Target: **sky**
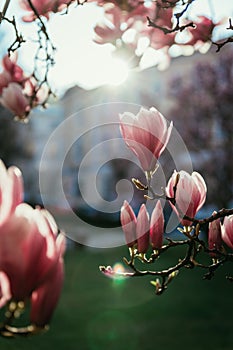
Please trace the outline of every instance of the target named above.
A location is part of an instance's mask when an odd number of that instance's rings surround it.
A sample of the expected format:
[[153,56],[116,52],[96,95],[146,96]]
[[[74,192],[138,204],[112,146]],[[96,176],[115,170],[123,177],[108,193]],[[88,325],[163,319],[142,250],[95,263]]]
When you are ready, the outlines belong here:
[[[95,3],[90,3],[83,6],[73,6],[67,15],[56,14],[51,16],[49,23],[49,33],[52,40],[57,49],[55,58],[56,64],[50,73],[51,83],[55,85],[58,92],[76,84],[88,89],[94,88],[104,84],[119,84],[126,79],[129,73],[126,62],[113,60],[112,53],[113,49],[111,45],[99,45],[93,42],[94,31],[93,30],[94,25],[103,18],[103,10],[95,5]],[[196,0],[192,5],[192,13],[199,15],[210,15],[217,21],[224,15],[227,17],[233,16],[233,0]],[[33,62],[32,57],[33,43],[29,40],[20,51],[19,56],[21,62],[28,67],[32,66]],[[22,31],[27,38],[32,38],[32,24],[23,24]],[[11,1],[8,15],[15,13],[20,17],[20,11],[16,2]],[[157,61],[153,58],[154,52],[149,51],[147,63],[146,61],[143,68],[152,65]]]

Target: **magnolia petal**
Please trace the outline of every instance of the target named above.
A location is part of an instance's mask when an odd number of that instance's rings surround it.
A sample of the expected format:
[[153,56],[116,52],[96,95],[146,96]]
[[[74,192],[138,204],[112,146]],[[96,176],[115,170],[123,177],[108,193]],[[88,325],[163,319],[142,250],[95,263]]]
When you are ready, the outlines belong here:
[[233,215],[230,215],[225,217],[222,225],[221,226],[221,232],[223,241],[232,249],[233,249]]
[[0,308],[2,308],[12,297],[10,287],[10,282],[8,277],[5,272],[1,271],[0,272]]
[[157,201],[156,205],[152,212],[151,216],[150,227],[150,241],[153,249],[160,249],[162,246],[163,242],[164,224],[164,220],[163,209],[160,201]]
[[137,248],[139,253],[146,253],[149,245],[149,232],[150,228],[149,219],[149,215],[146,208],[145,204],[142,204],[139,211],[137,218],[136,232],[137,242]]
[[127,247],[132,247],[136,242],[136,217],[134,213],[132,208],[126,200],[125,200],[121,209],[120,217],[123,233],[124,231],[126,243],[129,246]]
[[54,310],[57,305],[61,293],[63,282],[64,277],[63,262],[61,258],[54,270],[54,272],[46,282],[40,287],[32,293],[31,302],[31,309],[30,318],[31,322],[37,326],[42,327],[48,324],[53,314]]
[[[209,249],[214,250],[212,249],[219,250],[220,252],[222,245],[221,228],[221,224],[220,219],[216,219],[218,220],[215,220],[210,223],[209,222],[208,237],[208,245]],[[211,253],[211,256],[214,257],[217,255],[215,253]],[[216,212],[215,210],[212,214],[212,215],[216,214]]]

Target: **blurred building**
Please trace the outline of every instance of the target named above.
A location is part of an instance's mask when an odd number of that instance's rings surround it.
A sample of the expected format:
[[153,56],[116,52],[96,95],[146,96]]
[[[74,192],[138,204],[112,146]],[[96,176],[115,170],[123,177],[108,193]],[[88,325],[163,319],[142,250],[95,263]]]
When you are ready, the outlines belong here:
[[[118,120],[118,114],[124,112],[127,105],[135,114],[141,106],[149,107],[154,106],[165,115],[174,102],[168,95],[170,81],[177,72],[188,72],[199,57],[203,60],[210,60],[211,54],[205,55],[196,54],[188,58],[182,57],[173,60],[169,69],[162,72],[155,67],[139,72],[132,72],[127,80],[119,86],[104,86],[91,90],[85,90],[77,86],[70,88],[57,103],[51,104],[48,109],[33,111],[29,124],[20,126],[20,131],[22,142],[26,139],[28,148],[30,148],[31,159],[16,159],[16,164],[20,166],[24,174],[26,189],[26,199],[35,202],[41,202],[38,173],[47,179],[46,191],[43,195],[47,205],[63,208],[70,206],[74,208],[86,206],[87,202],[95,207],[105,209],[110,206],[110,211],[118,207],[120,200],[130,198],[132,190],[131,186],[125,182],[119,182],[118,194],[115,187],[121,176],[130,180],[132,177],[143,176],[135,158],[120,139]],[[137,202],[142,200],[142,196],[137,191],[134,195],[135,207]],[[66,200],[57,189],[60,185],[62,171],[62,185]],[[120,159],[127,159],[127,163]],[[114,202],[119,195],[118,202]]]

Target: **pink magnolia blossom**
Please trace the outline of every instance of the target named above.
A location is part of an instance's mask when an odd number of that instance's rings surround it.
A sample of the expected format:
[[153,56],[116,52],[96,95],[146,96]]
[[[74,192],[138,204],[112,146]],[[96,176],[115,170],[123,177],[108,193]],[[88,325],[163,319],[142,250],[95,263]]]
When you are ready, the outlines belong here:
[[171,8],[167,8],[163,6],[164,5],[158,3],[157,9],[157,13],[156,18],[154,21],[158,26],[165,27],[169,29],[171,29],[173,24],[173,9]]
[[[166,189],[168,197],[174,198],[174,186],[177,184],[176,189],[176,193],[175,198],[176,202],[176,206],[172,205],[172,207],[179,217],[182,215],[186,215],[193,218],[205,202],[207,189],[205,182],[201,175],[197,172],[193,172],[190,176],[186,171],[181,170],[178,174],[175,170],[169,181]],[[192,222],[189,220],[181,219],[182,226],[189,226]],[[179,179],[177,183],[177,177],[179,173]]]
[[[128,29],[133,28],[138,32],[141,27],[145,28],[147,20],[147,16],[152,16],[154,12],[156,6],[153,2],[150,6],[145,6],[142,2],[135,0],[131,1],[120,3],[116,1],[109,2],[103,1],[98,1],[98,5],[100,5],[105,11],[105,20],[102,22],[97,24],[95,28],[96,37],[94,41],[99,44],[112,43],[117,45],[117,40],[122,38],[122,36]],[[133,46],[134,50],[137,48],[137,41],[139,36],[138,35],[134,43],[126,43],[130,46]]]
[[168,127],[166,120],[160,112],[153,107],[148,110],[142,107],[137,115],[129,112],[125,112],[120,115],[120,129],[125,142],[129,148],[133,151],[139,160],[143,169],[146,173],[153,174],[156,168],[157,160],[165,148],[170,138],[172,127],[172,121]]
[[137,0],[129,0],[126,2],[120,3],[116,1],[109,2],[103,1],[98,1],[98,4],[105,9],[105,13],[106,21],[97,25],[95,28],[96,35],[95,42],[102,44],[110,42],[117,45],[117,39],[123,39],[122,36],[129,28],[134,28],[137,33],[134,44],[134,51],[137,47],[138,39],[142,36],[150,37],[151,47],[158,49],[166,47],[167,48],[174,44],[176,33],[164,34],[162,30],[148,26],[148,22],[147,18],[153,19],[156,13],[156,18],[154,21],[157,25],[168,29],[172,29],[173,9],[171,8],[165,8],[164,5],[156,1],[146,5],[144,3]]
[[176,33],[172,32],[174,33],[163,34],[165,33],[161,30],[156,28],[148,27],[149,28],[145,28],[141,34],[144,36],[147,36],[150,40],[150,46],[153,48],[157,50],[164,48],[168,48],[174,44],[175,42]]
[[[222,245],[221,230],[220,219],[217,219],[210,223],[209,222],[208,239],[208,243],[209,249],[214,250],[219,250],[220,252]],[[211,253],[211,256],[214,257],[217,255],[215,253]],[[213,212],[213,214],[216,214],[216,212]]]
[[232,249],[233,249],[233,215],[230,215],[225,217],[222,226],[221,224],[221,229],[222,239],[227,245],[229,247]]
[[[141,32],[141,35],[148,37],[150,40],[150,46],[155,49],[158,50],[162,48],[168,48],[174,44],[175,42],[176,33],[174,32],[165,34],[161,29],[148,26],[144,28],[143,28]],[[154,21],[155,24],[163,28],[172,29],[173,23],[172,24],[173,14],[173,9],[171,8],[166,8],[161,4],[157,4],[160,5],[157,9],[157,15],[155,20]]]
[[124,201],[123,205],[121,209],[121,214],[120,216],[122,228],[125,235],[126,242],[129,247],[137,246],[138,253],[144,253],[147,251],[149,243],[149,217],[148,213],[144,204],[141,205],[137,218],[136,217],[134,212],[132,208],[127,201]]
[[16,64],[17,59],[17,55],[16,54],[9,57],[7,56],[9,55],[4,56],[3,60],[2,61],[3,70],[0,74],[0,95],[2,92],[3,88],[8,86],[8,84],[12,82],[23,83],[25,78],[24,73],[21,67]]
[[25,119],[27,116],[31,108],[29,98],[25,96],[23,89],[19,84],[15,83],[10,83],[8,86],[3,89],[2,95],[0,98],[0,102],[3,106],[11,111],[14,115],[20,119]]
[[96,37],[94,41],[99,44],[103,44],[111,42],[116,43],[114,42],[118,39],[122,37],[123,32],[120,27],[123,20],[122,15],[123,17],[123,14],[120,8],[112,3],[108,3],[103,5],[103,7],[105,10],[105,14],[107,21],[106,23],[101,23],[96,25],[95,29]]
[[2,92],[3,88],[7,86],[9,84],[10,80],[10,76],[8,72],[4,71],[1,73],[0,74],[0,94],[2,94]]
[[[62,256],[64,252],[65,238],[63,234],[57,234],[58,231],[54,220],[50,214],[44,209],[34,209],[27,204],[22,202],[23,192],[23,185],[21,173],[17,167],[11,167],[7,170],[2,162],[0,162],[0,195],[1,200],[0,204],[1,208],[0,221],[0,306],[3,306],[10,297],[16,301],[24,301],[28,299],[32,299],[31,320],[38,326],[43,326],[49,322],[59,297],[61,291],[63,278],[63,265]],[[46,307],[46,310],[41,310],[36,316],[33,310],[37,309]],[[53,287],[54,293],[50,292]]]
[[135,9],[133,8],[137,8],[141,6],[141,1],[139,0],[127,0],[127,2],[130,8]]
[[[32,3],[37,12],[38,15],[46,17],[48,20],[49,16],[49,11],[50,13],[52,9],[56,0],[32,0]],[[21,7],[25,10],[29,12],[27,15],[23,16],[23,21],[27,22],[31,22],[35,20],[37,18],[36,15],[30,6],[30,5],[27,0],[21,0],[20,3]]]
[[212,20],[204,16],[199,16],[197,21],[195,23],[195,28],[189,28],[189,31],[191,35],[191,39],[185,44],[191,45],[195,45],[198,42],[204,43],[211,40],[212,33],[214,28],[217,25],[213,23]]
[[147,25],[147,17],[149,17],[153,16],[154,13],[156,8],[156,4],[155,2],[147,3],[148,6],[145,6],[145,3],[138,1],[138,3],[137,4],[137,0],[128,0],[128,12],[126,15],[126,17],[127,21],[136,23],[137,22],[139,21]]
[[23,82],[24,78],[24,74],[23,70],[20,66],[16,64],[18,56],[16,55],[18,54],[15,54],[10,57],[7,55],[4,56],[2,62],[4,70],[10,75],[11,82],[19,82],[19,83]]
[[2,73],[0,75],[0,103],[5,107],[11,111],[18,119],[25,120],[30,112],[31,108],[35,107],[45,101],[48,91],[46,91],[42,85],[39,89],[38,87],[38,83],[34,77],[30,76],[26,76],[21,67],[16,64],[17,59],[17,55],[12,55],[11,57],[5,56],[2,61],[3,69]]
[[128,247],[133,247],[137,248],[138,253],[146,254],[150,242],[153,249],[160,249],[162,245],[163,241],[164,223],[164,219],[162,207],[160,201],[158,201],[153,211],[150,219],[149,214],[144,203],[140,207],[137,217],[136,217],[132,208],[126,200],[124,203],[121,209],[121,223],[122,227]]
[[[55,13],[60,11],[64,9],[68,5],[69,5],[76,0],[70,1],[72,0],[33,0],[31,1],[37,13],[34,12],[27,0],[20,0],[20,4],[23,9],[29,12],[27,15],[23,16],[23,21],[27,22],[31,22],[35,20],[38,16],[36,15],[43,16],[48,19],[49,19],[50,15],[51,12]],[[81,3],[85,3],[85,0],[82,1]]]
[[150,239],[151,245],[153,249],[160,249],[162,246],[163,242],[164,224],[164,220],[163,209],[160,201],[158,201],[151,215],[150,230]]
[[125,200],[122,207],[121,208],[120,218],[123,231],[125,235],[126,242],[128,246],[129,247],[133,247],[136,243],[136,217],[132,208],[126,200]]
[[149,216],[148,212],[147,212],[145,204],[142,204],[139,211],[137,218],[136,230],[137,244],[137,248],[138,252],[143,254],[146,253],[149,245],[149,233],[150,229]]

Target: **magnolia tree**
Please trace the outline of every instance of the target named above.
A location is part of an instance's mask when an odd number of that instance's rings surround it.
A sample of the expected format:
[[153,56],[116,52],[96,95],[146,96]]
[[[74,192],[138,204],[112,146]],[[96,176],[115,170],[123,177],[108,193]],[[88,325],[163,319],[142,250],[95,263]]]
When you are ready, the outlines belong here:
[[[150,216],[145,203],[141,204],[137,217],[128,201],[124,201],[121,211],[120,219],[126,242],[129,249],[129,259],[124,259],[127,269],[122,272],[108,266],[99,268],[106,275],[112,277],[130,277],[152,275],[156,294],[163,293],[170,281],[184,268],[200,268],[205,271],[204,277],[208,279],[212,278],[216,270],[224,264],[233,260],[233,209],[222,209],[214,212],[208,217],[200,219],[196,217],[206,200],[207,187],[202,175],[197,172],[189,173],[183,170],[175,170],[164,188],[158,194],[154,188],[152,179],[156,178],[159,166],[159,159],[169,143],[173,128],[173,122],[168,123],[157,109],[153,107],[149,109],[141,108],[137,114],[126,111],[119,116],[120,131],[126,144],[138,159],[145,174],[145,180],[133,178],[133,182],[137,189],[143,192],[145,201],[155,201],[154,208]],[[1,213],[0,222],[0,307],[7,306],[6,317],[1,326],[0,331],[3,336],[33,334],[42,329],[47,328],[59,298],[63,282],[63,256],[65,248],[65,236],[58,229],[53,217],[46,209],[34,208],[23,202],[23,192],[22,175],[17,167],[6,168],[2,162],[0,168]],[[100,44],[110,43],[115,47],[115,54],[123,55],[134,62],[132,66],[139,65],[144,53],[143,44],[163,53],[165,59],[170,59],[171,49],[177,46],[184,54],[187,48],[193,52],[214,44],[219,52],[224,45],[233,41],[231,35],[217,42],[213,39],[214,29],[225,23],[230,35],[232,29],[232,23],[230,18],[216,22],[211,18],[204,17],[192,18],[192,6],[197,0],[182,0],[130,1],[96,1],[96,5],[104,9],[106,21],[95,26],[95,41]],[[20,29],[19,21],[15,16],[10,18],[7,13],[11,0],[6,0],[0,15],[0,22],[8,25],[14,36],[2,61],[2,71],[0,75],[0,103],[12,112],[16,119],[23,121],[28,120],[31,110],[38,105],[45,107],[53,91],[50,86],[50,67],[55,64],[55,48],[49,36],[49,21],[52,15],[68,15],[70,10],[78,10],[79,5],[88,6],[87,1],[57,0],[23,0],[19,2],[25,12],[21,20],[37,25],[37,48],[32,72],[26,72],[17,64],[17,56],[23,48],[26,39]],[[164,238],[165,224],[163,202],[168,202],[179,220],[178,229],[181,235],[180,239]],[[170,251],[181,246],[185,247],[185,254],[174,266],[170,266],[163,270],[156,269],[157,260]],[[15,317],[21,313],[27,300],[30,306],[30,325],[22,328],[12,325]],[[202,232],[208,226],[208,240],[203,239]],[[202,255],[208,257],[203,262]],[[232,276],[226,276],[232,282]]]
[[[142,203],[137,218],[129,204],[126,200],[121,209],[121,223],[125,236],[126,242],[129,248],[130,260],[124,259],[127,266],[131,268],[131,271],[121,271],[115,270],[109,266],[101,266],[100,270],[105,274],[112,277],[118,276],[129,277],[151,275],[156,279],[152,281],[158,295],[165,291],[168,284],[178,273],[183,268],[192,268],[196,267],[206,270],[204,278],[211,279],[218,268],[227,262],[232,261],[233,256],[229,249],[233,249],[233,209],[223,209],[213,212],[211,216],[201,219],[194,218],[205,202],[207,190],[205,181],[199,173],[194,171],[190,174],[183,170],[174,172],[170,178],[165,189],[160,193],[156,193],[151,185],[152,177],[156,175],[159,157],[164,150],[169,140],[172,129],[172,123],[168,126],[166,121],[162,114],[154,108],[147,110],[142,107],[137,115],[126,112],[120,116],[120,127],[122,135],[126,144],[138,158],[145,173],[146,183],[142,183],[140,179],[132,179],[138,190],[145,191],[145,197],[150,200],[157,200],[156,204],[150,218],[144,203]],[[181,226],[177,228],[182,234],[185,239],[177,240],[167,239],[167,244],[163,245],[164,223],[165,223],[161,200],[167,200],[179,219]],[[156,261],[165,252],[178,246],[187,246],[184,257],[179,259],[178,263],[163,270],[154,270],[142,268],[137,264],[156,266]],[[201,234],[208,224],[208,240],[204,241]],[[202,262],[202,253],[209,255],[209,262]],[[232,276],[226,277],[232,281]]]

